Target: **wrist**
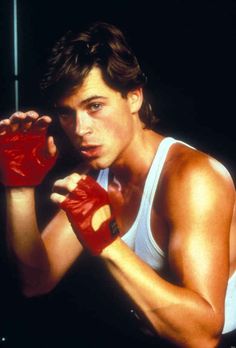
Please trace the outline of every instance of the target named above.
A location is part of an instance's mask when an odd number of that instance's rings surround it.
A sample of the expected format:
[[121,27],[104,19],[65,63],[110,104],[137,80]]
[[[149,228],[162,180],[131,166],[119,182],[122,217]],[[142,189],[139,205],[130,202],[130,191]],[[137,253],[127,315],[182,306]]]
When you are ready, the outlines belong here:
[[6,188],[5,186],[5,190],[7,198],[18,200],[27,199],[31,197],[34,197],[35,192],[35,188],[33,187],[11,187],[7,186]]
[[121,248],[122,248],[124,243],[120,237],[121,236],[117,236],[117,237],[113,242],[108,245],[101,251],[100,255],[101,257],[110,260],[111,262],[113,258],[114,259],[116,254],[120,252]]

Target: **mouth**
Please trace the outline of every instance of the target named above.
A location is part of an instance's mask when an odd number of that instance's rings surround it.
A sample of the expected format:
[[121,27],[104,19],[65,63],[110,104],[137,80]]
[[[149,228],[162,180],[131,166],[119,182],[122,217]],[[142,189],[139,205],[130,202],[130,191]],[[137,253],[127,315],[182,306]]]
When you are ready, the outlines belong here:
[[87,146],[82,146],[80,147],[80,151],[83,156],[87,158],[93,158],[98,157],[100,152],[101,146],[99,145],[85,145]]

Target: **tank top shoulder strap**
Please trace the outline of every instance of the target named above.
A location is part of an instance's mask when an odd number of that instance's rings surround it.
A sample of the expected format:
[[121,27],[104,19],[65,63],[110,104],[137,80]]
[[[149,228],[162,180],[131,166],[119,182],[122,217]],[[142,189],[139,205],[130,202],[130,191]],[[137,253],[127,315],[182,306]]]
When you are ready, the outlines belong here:
[[[172,144],[177,143],[181,143],[186,145],[190,147],[189,145],[181,141],[177,140],[172,137],[165,137],[160,143],[155,155],[152,163],[145,183],[144,190],[144,194],[147,195],[149,190],[150,192],[150,183],[152,183],[151,187],[153,187],[154,191],[155,192],[158,181],[167,155],[170,148]],[[98,177],[97,178],[97,182],[106,190],[108,190],[109,174],[109,168],[105,168],[105,169],[99,171]]]
[[161,141],[157,150],[149,171],[146,180],[144,188],[144,192],[145,198],[149,198],[149,203],[151,202],[155,194],[157,186],[163,167],[169,150],[172,144],[178,142],[177,140],[171,137],[166,137]]

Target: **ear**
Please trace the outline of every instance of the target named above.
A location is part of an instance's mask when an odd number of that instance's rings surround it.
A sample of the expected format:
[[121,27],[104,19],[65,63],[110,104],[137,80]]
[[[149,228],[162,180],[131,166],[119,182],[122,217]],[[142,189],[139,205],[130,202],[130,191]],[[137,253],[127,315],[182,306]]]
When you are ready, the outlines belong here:
[[141,87],[139,88],[138,88],[129,92],[128,93],[127,97],[131,113],[138,113],[142,105],[143,101],[143,91]]

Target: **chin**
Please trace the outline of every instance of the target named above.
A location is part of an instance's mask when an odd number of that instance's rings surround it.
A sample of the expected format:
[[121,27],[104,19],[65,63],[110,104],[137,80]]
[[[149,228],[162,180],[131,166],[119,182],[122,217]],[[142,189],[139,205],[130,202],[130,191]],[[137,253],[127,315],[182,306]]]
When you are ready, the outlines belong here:
[[111,166],[111,163],[110,162],[100,158],[101,159],[96,159],[89,161],[89,163],[90,167],[96,170],[100,170],[105,169]]

